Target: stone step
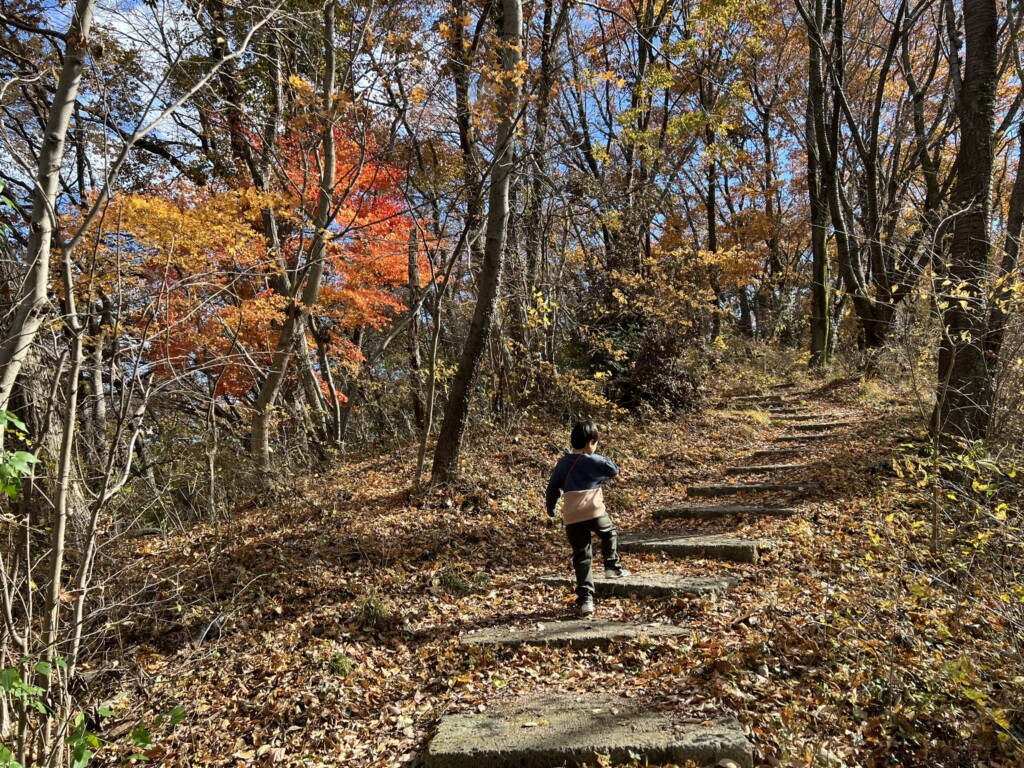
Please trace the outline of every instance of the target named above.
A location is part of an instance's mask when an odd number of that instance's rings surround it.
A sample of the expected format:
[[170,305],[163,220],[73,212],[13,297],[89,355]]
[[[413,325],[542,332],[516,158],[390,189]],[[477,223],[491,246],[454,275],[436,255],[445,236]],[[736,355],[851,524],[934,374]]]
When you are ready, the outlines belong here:
[[689,536],[671,535],[638,535],[620,538],[619,543],[619,550],[623,552],[646,553],[662,553],[670,556],[687,557],[748,563],[756,563],[760,552],[770,550],[773,544],[769,541],[742,539],[725,535],[693,535]]
[[778,415],[773,415],[771,419],[778,421],[811,421],[822,418],[820,414],[780,414]]
[[[692,595],[715,598],[723,594],[736,584],[738,580],[727,577],[689,577],[671,574],[631,574],[630,576],[612,579],[594,576],[595,590],[598,595],[610,595],[624,597],[636,596],[669,597],[677,595]],[[561,576],[542,576],[539,581],[554,586],[575,587],[575,579]]]
[[778,394],[752,394],[750,395],[739,395],[730,397],[730,402],[782,402],[785,396]]
[[728,475],[764,474],[810,469],[814,468],[816,465],[808,464],[770,464],[768,465],[763,465],[741,466],[726,468],[724,473]]
[[854,426],[849,422],[823,422],[819,423],[805,423],[789,425],[789,429],[800,431],[811,431],[825,429],[833,429]]
[[754,451],[751,455],[753,459],[757,459],[780,458],[799,455],[807,453],[808,448],[800,447],[793,447],[791,448],[771,448]]
[[462,636],[459,642],[465,646],[489,646],[516,647],[525,645],[538,646],[565,646],[576,649],[605,646],[614,641],[626,639],[675,637],[688,634],[689,630],[669,624],[646,624],[580,619],[539,623],[525,629],[500,626],[473,631]]
[[815,483],[749,483],[732,485],[724,484],[689,487],[686,494],[691,497],[713,497],[743,493],[784,492],[793,492],[813,490],[819,490],[820,486]]
[[777,506],[731,505],[723,506],[679,506],[653,510],[653,519],[696,519],[705,520],[738,515],[779,516],[788,516],[797,513],[794,507]]
[[800,413],[799,408],[787,406],[779,407],[770,407],[770,406],[765,409],[771,414],[776,414],[791,415]]
[[804,434],[800,435],[785,435],[774,438],[779,442],[800,442],[820,440],[835,440],[839,438],[839,435],[833,434]]
[[443,716],[424,756],[423,768],[553,768],[567,766],[623,764],[638,760],[644,764],[713,765],[724,760],[733,760],[743,768],[753,766],[752,748],[736,719],[726,717],[710,721],[687,719],[674,711],[657,708],[638,698],[629,699],[605,693],[544,693],[494,705],[483,712],[474,711]]

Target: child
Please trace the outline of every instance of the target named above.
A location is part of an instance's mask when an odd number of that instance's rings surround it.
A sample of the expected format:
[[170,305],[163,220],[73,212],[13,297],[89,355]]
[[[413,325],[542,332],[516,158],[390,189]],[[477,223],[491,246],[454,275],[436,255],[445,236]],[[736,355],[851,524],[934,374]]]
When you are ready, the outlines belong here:
[[612,461],[594,453],[600,435],[595,424],[588,422],[574,424],[570,439],[573,452],[564,456],[556,463],[547,487],[546,500],[548,516],[553,518],[558,500],[564,494],[562,514],[567,536],[572,548],[572,560],[576,576],[577,611],[583,616],[594,614],[591,533],[597,533],[601,540],[606,578],[619,578],[628,576],[629,572],[621,567],[617,551],[617,531],[606,511],[601,485],[605,481],[618,475],[618,469]]

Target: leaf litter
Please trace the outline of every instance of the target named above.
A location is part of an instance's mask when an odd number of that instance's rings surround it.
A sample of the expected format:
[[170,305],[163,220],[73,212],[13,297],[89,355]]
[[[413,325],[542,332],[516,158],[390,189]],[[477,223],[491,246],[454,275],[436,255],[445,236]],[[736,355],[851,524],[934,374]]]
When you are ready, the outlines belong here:
[[[161,765],[416,766],[443,713],[485,710],[500,701],[543,692],[617,692],[698,722],[735,713],[753,743],[758,764],[779,766],[1019,764],[1024,727],[1019,628],[998,620],[984,575],[970,581],[970,591],[942,582],[943,567],[928,560],[919,488],[871,470],[920,427],[896,396],[865,402],[852,381],[805,393],[805,410],[854,422],[841,441],[815,445],[801,461],[817,466],[790,475],[795,480],[813,479],[824,487],[816,495],[761,498],[800,504],[795,518],[653,522],[648,510],[682,500],[687,485],[716,479],[779,433],[758,410],[711,409],[666,422],[622,420],[603,425],[602,447],[624,470],[605,495],[620,531],[728,532],[777,542],[758,565],[675,560],[653,555],[626,555],[633,572],[735,576],[740,584],[715,602],[687,597],[599,600],[599,619],[673,623],[691,630],[687,636],[654,643],[641,639],[583,651],[563,648],[472,649],[458,645],[463,633],[491,626],[527,627],[571,616],[572,594],[536,583],[538,575],[572,572],[561,526],[547,527],[543,506],[544,482],[566,439],[563,431],[534,421],[510,437],[495,431],[478,435],[466,450],[461,484],[412,494],[410,453],[403,448],[386,455],[351,459],[333,471],[297,477],[271,500],[255,500],[229,520],[205,524],[171,537],[127,542],[117,554],[133,563],[120,590],[150,596],[146,608],[120,618],[109,654],[124,669],[108,699],[124,721],[181,705],[185,721],[162,737]],[[108,749],[100,759],[112,765],[127,756]]]

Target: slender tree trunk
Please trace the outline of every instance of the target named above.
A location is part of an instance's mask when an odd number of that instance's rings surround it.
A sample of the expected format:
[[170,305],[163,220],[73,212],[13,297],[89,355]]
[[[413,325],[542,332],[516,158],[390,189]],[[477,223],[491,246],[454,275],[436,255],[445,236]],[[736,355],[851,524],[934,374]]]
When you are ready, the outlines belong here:
[[[810,335],[810,366],[819,369],[828,363],[829,353],[830,319],[829,306],[830,280],[827,244],[828,204],[821,182],[821,161],[817,126],[825,121],[825,97],[820,48],[809,40],[809,72],[808,99],[806,116],[807,176],[811,218],[812,284],[812,305]],[[815,16],[821,18],[821,0],[815,0]]]
[[[830,303],[830,311],[829,334],[827,339],[826,352],[826,356],[829,360],[833,358],[838,342],[839,333],[844,310],[849,297],[849,293],[844,293],[835,301]],[[839,293],[842,286],[837,280],[831,289],[833,293]]]
[[341,418],[342,406],[330,361],[329,352],[329,335],[317,321],[315,317],[311,317],[311,328],[316,344],[321,375],[326,383],[329,395],[330,416],[328,420],[330,427],[330,444],[337,448],[341,446]]
[[254,408],[250,448],[257,455],[264,478],[269,478],[270,466],[270,448],[269,439],[271,416],[283,383],[297,337],[305,332],[306,322],[309,311],[317,302],[323,273],[328,229],[331,222],[336,169],[336,155],[334,131],[334,95],[336,75],[336,57],[334,43],[335,21],[335,1],[331,0],[325,4],[323,19],[325,59],[322,97],[324,126],[322,133],[323,154],[318,204],[314,220],[315,234],[306,267],[306,273],[299,300],[290,307],[277,342],[270,370],[259,393]]
[[472,42],[467,35],[467,27],[461,20],[469,13],[466,0],[455,0],[451,5],[453,34],[449,42],[449,64],[451,68],[455,97],[456,115],[463,166],[463,177],[467,202],[466,218],[469,231],[466,251],[470,275],[476,277],[481,262],[479,230],[481,226],[482,210],[482,174],[476,136],[471,79],[475,67]]
[[60,452],[57,458],[55,484],[57,493],[54,502],[54,517],[52,522],[49,567],[49,581],[46,597],[46,610],[43,617],[42,644],[43,661],[52,661],[57,654],[60,601],[67,530],[74,495],[72,466],[79,387],[79,376],[84,358],[80,333],[76,333],[72,345],[65,390],[65,409]]
[[742,286],[739,291],[740,316],[739,325],[740,331],[748,337],[753,338],[755,334],[754,321],[751,304],[749,288],[746,286]]
[[984,439],[988,430],[993,393],[992,373],[983,353],[986,330],[986,282],[990,258],[990,230],[995,91],[998,79],[998,14],[996,0],[965,0],[963,7],[966,53],[963,79],[957,100],[960,140],[956,162],[957,174],[952,206],[956,215],[947,278],[949,285],[939,296],[944,331],[940,347],[936,406],[933,423],[936,434],[953,436],[970,441]]
[[86,449],[93,465],[98,466],[106,452],[106,430],[107,420],[103,365],[106,335],[101,316],[97,316],[91,323],[91,338],[88,344],[87,362],[88,374],[85,378],[88,391],[88,398],[91,408],[86,408],[83,428],[87,441]]
[[537,104],[533,124],[533,142],[528,154],[530,173],[529,183],[525,187],[522,223],[524,229],[526,262],[512,318],[512,334],[531,358],[538,344],[537,334],[530,332],[528,320],[530,308],[539,292],[540,269],[545,257],[548,232],[545,220],[544,203],[550,195],[548,175],[549,159],[548,138],[552,99],[555,95],[558,53],[555,47],[566,19],[570,3],[563,1],[556,18],[553,0],[548,0],[544,5],[540,43],[540,69],[537,90]]
[[[544,234],[542,228],[544,190],[548,159],[547,148],[548,123],[550,112],[550,103],[554,88],[554,65],[556,58],[553,48],[554,41],[552,1],[544,2],[541,39],[541,57],[540,76],[531,160],[531,182],[524,216],[526,235],[527,272],[526,279],[528,290],[537,285],[539,266],[542,258]],[[531,297],[527,296],[524,300],[529,301]]]
[[[709,123],[705,128],[705,144],[708,157],[708,165],[706,171],[707,188],[705,198],[707,222],[707,250],[714,255],[718,250],[717,223],[717,199],[718,165],[716,154],[716,133],[710,122],[715,103],[711,82],[711,74],[702,71],[699,85],[700,103]],[[717,340],[721,334],[722,318],[725,306],[725,296],[720,286],[719,267],[714,263],[710,268],[710,284],[715,296],[715,306],[712,318],[712,341]]]
[[[62,636],[61,610],[63,602],[64,563],[67,550],[68,527],[79,513],[77,478],[78,472],[74,460],[81,374],[86,362],[84,339],[86,329],[77,312],[74,290],[74,269],[71,252],[65,248],[61,264],[64,293],[64,327],[71,337],[70,364],[65,386],[65,410],[63,417],[60,449],[54,469],[54,513],[49,529],[50,541],[49,545],[48,582],[45,592],[45,607],[42,619],[40,656],[44,662],[51,664],[66,652],[66,638]],[[59,729],[63,726],[49,715],[41,732],[45,752],[52,765],[60,764],[65,747]],[[52,675],[37,674],[37,685],[48,691],[48,698],[60,714],[67,711],[67,687],[51,665]]]
[[478,297],[473,317],[450,394],[435,453],[432,474],[433,482],[450,482],[456,477],[463,438],[469,414],[470,400],[481,360],[486,347],[498,298],[504,260],[506,229],[509,213],[509,191],[513,165],[511,147],[520,93],[512,81],[521,59],[522,25],[522,0],[502,0],[502,68],[507,77],[503,90],[494,161],[492,169],[483,263],[480,273]]
[[[37,174],[32,194],[32,205],[27,258],[29,269],[16,301],[14,315],[0,344],[0,410],[6,410],[23,363],[42,321],[49,288],[51,249],[55,224],[56,202],[67,134],[76,103],[91,42],[91,29],[96,0],[77,0],[65,38],[68,42],[63,57],[63,64],[47,117],[43,145],[39,155]],[[0,446],[3,439],[0,431]]]
[[420,289],[419,252],[417,231],[414,226],[410,231],[408,249],[408,293],[407,300],[409,310],[417,313],[410,319],[407,335],[407,343],[410,371],[410,397],[417,431],[422,431],[426,422],[422,393],[422,362],[420,350],[420,314],[416,310]]
[[[862,245],[856,234],[854,213],[846,198],[838,162],[847,136],[841,131],[842,102],[845,97],[845,43],[847,35],[845,28],[845,0],[835,0],[825,8],[820,0],[815,0],[814,7],[808,11],[802,0],[797,0],[797,6],[807,25],[811,46],[816,48],[822,64],[827,60],[832,96],[831,110],[822,105],[814,125],[820,174],[820,184],[827,203],[834,236],[836,261],[839,274],[853,303],[854,310],[861,324],[866,347],[873,350],[884,342],[884,326],[878,320],[876,309],[877,302],[872,297],[862,262]],[[825,31],[831,25],[831,40],[826,42]]]
[[295,354],[301,367],[299,372],[304,397],[306,401],[310,420],[312,425],[312,437],[322,446],[330,442],[328,403],[320,387],[320,381],[317,376],[311,356],[306,331],[313,321],[307,316],[307,321],[301,334],[296,337],[296,349]]
[[441,320],[441,308],[446,284],[438,284],[435,280],[435,289],[437,293],[437,299],[434,306],[434,326],[431,338],[431,351],[428,366],[428,377],[425,421],[421,431],[413,487],[418,490],[421,483],[425,461],[428,441],[433,427],[436,395],[437,363],[439,348],[439,342],[442,325]]
[[[350,377],[347,384],[345,394],[345,401],[341,408],[337,430],[338,438],[338,446],[343,448],[350,418],[353,409],[359,396],[359,371],[357,367]],[[352,341],[357,350],[362,350],[364,335],[363,327],[359,327],[354,332]]]

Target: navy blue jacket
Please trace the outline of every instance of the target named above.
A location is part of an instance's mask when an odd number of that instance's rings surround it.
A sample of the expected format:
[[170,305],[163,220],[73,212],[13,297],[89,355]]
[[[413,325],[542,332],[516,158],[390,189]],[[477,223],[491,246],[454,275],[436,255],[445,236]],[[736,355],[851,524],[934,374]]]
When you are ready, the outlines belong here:
[[567,491],[592,490],[601,486],[604,481],[616,477],[619,473],[618,467],[609,459],[597,454],[578,454],[570,453],[565,455],[556,463],[547,487],[546,500],[548,515],[553,514],[562,492]]

